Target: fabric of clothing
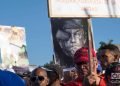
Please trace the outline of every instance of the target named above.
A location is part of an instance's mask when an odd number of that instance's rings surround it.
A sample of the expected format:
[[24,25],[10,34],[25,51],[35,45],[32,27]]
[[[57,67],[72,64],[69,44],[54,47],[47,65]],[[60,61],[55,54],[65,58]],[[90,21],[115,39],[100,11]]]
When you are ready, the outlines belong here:
[[[71,81],[64,86],[89,86],[88,85],[88,83],[84,83],[83,80],[84,79],[79,78],[75,79],[77,80]],[[101,78],[100,82],[98,86],[107,86],[106,83],[104,76],[99,77]],[[84,84],[85,85],[83,85],[83,84]]]
[[76,80],[72,81],[71,81],[64,86],[83,86],[83,84],[81,83],[83,83],[81,78],[77,78]]
[[100,76],[101,79],[100,80],[99,86],[107,86],[106,81],[104,75]]
[[0,86],[25,86],[25,84],[24,80],[17,75],[9,71],[6,71],[0,70]]

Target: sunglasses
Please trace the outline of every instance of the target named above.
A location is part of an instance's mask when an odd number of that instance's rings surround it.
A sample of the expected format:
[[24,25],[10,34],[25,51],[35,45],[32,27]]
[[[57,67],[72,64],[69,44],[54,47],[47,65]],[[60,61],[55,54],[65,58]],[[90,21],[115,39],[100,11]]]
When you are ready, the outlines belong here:
[[37,80],[42,81],[44,80],[44,77],[42,76],[34,76],[29,79],[33,82]]

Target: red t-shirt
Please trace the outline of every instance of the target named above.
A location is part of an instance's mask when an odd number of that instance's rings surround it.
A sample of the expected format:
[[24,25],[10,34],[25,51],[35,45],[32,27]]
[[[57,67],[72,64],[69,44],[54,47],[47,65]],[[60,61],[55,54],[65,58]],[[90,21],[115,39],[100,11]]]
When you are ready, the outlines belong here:
[[107,86],[106,81],[104,75],[100,76],[101,80],[100,81],[99,86]]
[[71,81],[64,86],[83,86],[82,83],[82,79],[78,78],[76,80],[72,81]]
[[[75,79],[77,80],[71,81],[68,83],[64,85],[66,86],[83,86],[83,79],[79,78]],[[101,78],[100,82],[98,86],[107,86],[106,83],[104,76],[99,77]]]

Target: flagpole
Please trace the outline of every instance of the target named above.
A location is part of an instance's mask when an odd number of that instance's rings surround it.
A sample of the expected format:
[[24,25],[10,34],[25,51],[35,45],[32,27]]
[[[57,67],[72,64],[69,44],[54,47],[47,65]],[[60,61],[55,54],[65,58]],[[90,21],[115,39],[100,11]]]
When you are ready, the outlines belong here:
[[91,51],[93,47],[93,42],[92,37],[91,26],[90,19],[91,18],[87,19],[88,25],[88,31],[87,29],[88,37],[88,49],[89,61],[90,74],[91,74],[93,70],[92,67],[92,63],[93,65],[92,60],[92,55]]

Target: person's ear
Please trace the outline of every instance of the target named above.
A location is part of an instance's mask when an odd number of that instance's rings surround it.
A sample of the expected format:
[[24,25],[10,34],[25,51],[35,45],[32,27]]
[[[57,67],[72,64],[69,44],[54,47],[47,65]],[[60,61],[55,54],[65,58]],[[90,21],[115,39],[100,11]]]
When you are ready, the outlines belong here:
[[49,78],[46,78],[46,83],[48,86],[49,82]]

